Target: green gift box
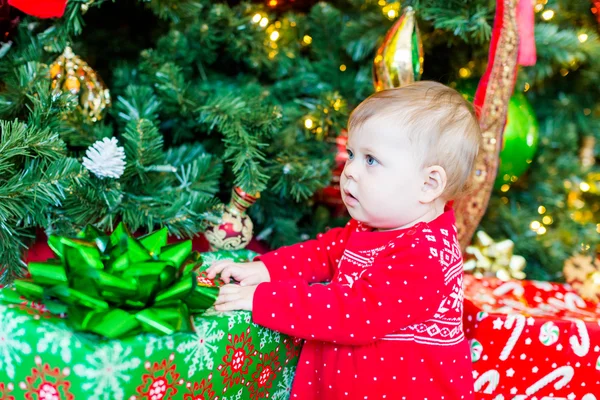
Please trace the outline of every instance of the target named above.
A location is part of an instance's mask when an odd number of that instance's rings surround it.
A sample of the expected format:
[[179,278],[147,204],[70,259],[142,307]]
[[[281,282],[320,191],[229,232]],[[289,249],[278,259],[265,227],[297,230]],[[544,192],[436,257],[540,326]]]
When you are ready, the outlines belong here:
[[[217,312],[211,307],[203,313],[192,313],[189,326],[167,333],[150,325],[147,330],[137,317],[134,331],[115,339],[84,331],[80,314],[74,318],[56,314],[56,309],[48,310],[57,304],[51,302],[48,308],[44,302],[45,290],[65,280],[55,269],[51,278],[33,279],[31,283],[40,287],[27,287],[19,292],[13,287],[0,289],[0,400],[31,399],[95,399],[108,400],[131,399],[207,399],[233,400],[270,398],[287,400],[302,342],[254,324],[249,312]],[[225,251],[202,254],[202,270],[217,260],[230,258],[238,262],[250,261],[255,254],[247,250],[231,252]],[[186,299],[192,289],[186,287],[185,295],[176,295],[165,303],[165,307],[181,302],[191,309]],[[169,327],[178,318],[168,314],[159,319],[159,327],[164,321]],[[131,289],[127,299],[135,307],[141,296],[137,290],[135,295]],[[94,297],[95,289],[89,287],[81,293]],[[155,294],[164,293],[165,289],[159,285],[153,288]],[[175,274],[166,280],[175,282],[184,274]],[[201,276],[195,278],[198,288],[206,280]],[[26,298],[22,293],[34,293]]]

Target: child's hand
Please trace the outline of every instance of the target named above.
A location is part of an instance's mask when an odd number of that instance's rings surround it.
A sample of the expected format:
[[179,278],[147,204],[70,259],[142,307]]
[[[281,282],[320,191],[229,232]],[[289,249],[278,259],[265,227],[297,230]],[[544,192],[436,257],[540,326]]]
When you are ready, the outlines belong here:
[[221,279],[224,283],[229,284],[232,278],[243,286],[257,285],[260,283],[270,281],[270,275],[264,263],[259,261],[246,263],[237,264],[230,260],[222,260],[214,263],[206,270],[208,279],[214,279],[218,273]]
[[250,286],[242,287],[238,285],[230,284],[221,287],[215,303],[215,309],[218,311],[224,311],[243,310],[252,311],[253,297],[257,286]]

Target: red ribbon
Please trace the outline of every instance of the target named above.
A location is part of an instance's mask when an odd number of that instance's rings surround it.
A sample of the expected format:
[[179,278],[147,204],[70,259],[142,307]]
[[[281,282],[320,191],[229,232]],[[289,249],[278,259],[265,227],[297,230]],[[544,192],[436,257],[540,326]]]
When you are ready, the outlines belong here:
[[63,16],[66,6],[67,0],[8,0],[8,4],[27,14],[40,18],[57,18]]

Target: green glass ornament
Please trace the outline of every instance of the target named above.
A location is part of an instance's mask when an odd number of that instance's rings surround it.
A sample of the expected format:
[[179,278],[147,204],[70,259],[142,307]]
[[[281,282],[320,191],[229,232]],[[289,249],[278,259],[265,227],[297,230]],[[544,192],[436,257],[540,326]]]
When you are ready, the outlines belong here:
[[500,154],[500,164],[496,180],[494,186],[495,189],[501,189],[503,185],[510,185],[525,173],[529,167],[537,150],[539,135],[539,125],[533,109],[525,97],[522,93],[516,93],[512,97],[509,103],[507,122],[503,137],[503,147]]

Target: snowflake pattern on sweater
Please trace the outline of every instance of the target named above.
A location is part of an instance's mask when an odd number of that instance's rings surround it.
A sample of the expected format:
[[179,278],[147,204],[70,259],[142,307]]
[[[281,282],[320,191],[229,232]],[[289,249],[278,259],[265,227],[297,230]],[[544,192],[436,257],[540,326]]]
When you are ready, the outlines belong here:
[[[469,346],[464,337],[462,326],[463,301],[462,288],[463,264],[457,237],[453,211],[447,208],[443,215],[428,223],[420,223],[407,229],[380,232],[352,219],[345,228],[332,229],[314,240],[283,248],[261,256],[270,273],[271,282],[260,284],[255,293],[252,318],[258,324],[306,340],[300,358],[292,388],[292,399],[473,399],[473,385]],[[329,280],[329,285],[312,284]]]

